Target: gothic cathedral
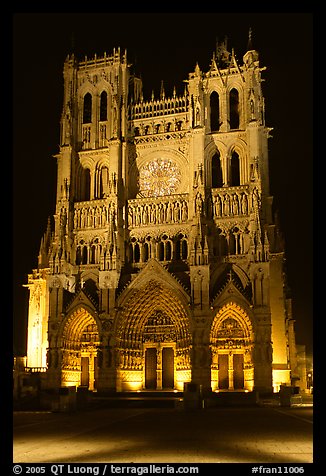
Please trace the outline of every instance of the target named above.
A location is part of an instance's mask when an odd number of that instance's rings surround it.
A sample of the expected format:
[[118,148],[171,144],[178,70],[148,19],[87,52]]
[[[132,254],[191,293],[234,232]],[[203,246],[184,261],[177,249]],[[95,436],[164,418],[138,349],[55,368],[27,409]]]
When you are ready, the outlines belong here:
[[46,388],[53,389],[68,386],[86,386],[90,391],[105,392],[147,390],[183,390],[185,382],[197,383],[207,390],[276,392],[284,384],[291,384],[291,349],[295,341],[290,301],[285,294],[284,249],[277,225],[274,221],[269,186],[268,141],[271,129],[265,123],[261,73],[265,68],[260,66],[258,52],[249,46],[240,63],[224,42],[217,46],[207,73],[197,66],[188,76],[184,94],[167,97],[162,85],[159,98],[143,99],[141,79],[132,72],[125,53],[115,48],[113,54],[80,61],[72,54],[64,63],[64,92],[59,151],[57,155],[57,189],[53,231],[50,219],[41,243],[37,269],[28,276],[29,302],[27,367],[46,367]]

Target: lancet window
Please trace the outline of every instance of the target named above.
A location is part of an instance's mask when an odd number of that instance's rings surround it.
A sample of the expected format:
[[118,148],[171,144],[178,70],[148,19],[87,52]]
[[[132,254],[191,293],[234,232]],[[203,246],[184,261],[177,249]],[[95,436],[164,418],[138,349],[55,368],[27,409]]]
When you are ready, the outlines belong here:
[[181,260],[186,260],[188,257],[188,242],[186,237],[182,234],[181,235],[172,239],[165,235],[159,240],[149,237],[144,240],[135,238],[132,238],[129,248],[129,258],[132,263],[145,263],[151,258],[155,258],[160,261]]
[[222,169],[221,164],[220,154],[218,152],[213,155],[211,162],[212,178],[212,188],[216,188],[224,186],[223,185]]
[[100,121],[107,121],[107,95],[106,91],[104,91],[101,93],[100,100]]
[[239,94],[237,90],[238,89],[233,88],[230,92],[229,97],[229,107],[230,115],[229,117],[230,129],[239,129],[240,122],[239,109]]
[[239,186],[240,184],[240,162],[238,153],[234,151],[231,156],[230,165],[230,170],[229,185],[232,186]]
[[210,96],[210,122],[211,132],[219,132],[220,122],[219,99],[219,94],[215,91],[213,91]]
[[84,95],[83,108],[83,122],[84,124],[91,123],[92,121],[92,97],[90,93],[86,93],[85,97]]
[[89,201],[90,199],[90,186],[91,182],[90,171],[89,169],[83,169],[82,171],[81,184],[81,201]]

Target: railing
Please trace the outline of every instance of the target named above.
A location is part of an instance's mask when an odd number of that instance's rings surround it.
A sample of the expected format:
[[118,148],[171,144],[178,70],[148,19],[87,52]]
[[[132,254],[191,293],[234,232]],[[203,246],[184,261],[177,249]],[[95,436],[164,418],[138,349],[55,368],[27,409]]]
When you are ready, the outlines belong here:
[[43,373],[47,371],[47,367],[25,367],[25,369],[24,369],[26,373]]
[[208,215],[214,218],[230,217],[231,216],[248,215],[251,210],[251,201],[249,187],[248,185],[241,185],[243,186],[229,187],[225,189],[221,188],[212,189],[211,196],[211,200],[208,204]]
[[74,229],[97,228],[104,228],[110,223],[114,222],[116,218],[116,208],[114,202],[108,202],[108,199],[101,199],[99,200],[95,200],[83,202],[78,202],[74,204]]
[[142,226],[179,223],[185,223],[188,219],[188,194],[180,194],[167,197],[151,198],[142,198],[130,200],[128,202],[128,219],[130,226]]
[[183,113],[188,111],[189,101],[187,96],[179,97],[175,96],[172,98],[164,98],[157,100],[152,99],[151,101],[143,102],[130,106],[129,115],[130,113],[130,119],[133,120],[172,114]]

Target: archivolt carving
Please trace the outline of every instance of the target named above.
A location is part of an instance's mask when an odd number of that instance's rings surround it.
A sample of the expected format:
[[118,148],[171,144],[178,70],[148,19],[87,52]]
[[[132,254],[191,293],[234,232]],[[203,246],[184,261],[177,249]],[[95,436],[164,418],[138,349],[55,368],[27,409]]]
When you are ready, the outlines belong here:
[[229,302],[220,309],[213,321],[211,329],[211,343],[220,347],[242,347],[253,343],[254,336],[253,335],[253,328],[248,314],[238,305],[233,302]]
[[83,335],[87,327],[92,325],[96,330],[97,338],[99,332],[98,325],[94,317],[83,307],[79,307],[66,319],[63,325],[61,334],[62,346],[63,348],[74,349],[80,349]]
[[133,292],[123,307],[117,318],[116,331],[116,337],[118,357],[120,368],[124,368],[138,370],[140,363],[139,358],[142,354],[144,342],[176,342],[177,361],[180,368],[189,368],[189,347],[191,342],[191,338],[187,313],[182,304],[172,291],[156,281],[152,280],[141,288]]

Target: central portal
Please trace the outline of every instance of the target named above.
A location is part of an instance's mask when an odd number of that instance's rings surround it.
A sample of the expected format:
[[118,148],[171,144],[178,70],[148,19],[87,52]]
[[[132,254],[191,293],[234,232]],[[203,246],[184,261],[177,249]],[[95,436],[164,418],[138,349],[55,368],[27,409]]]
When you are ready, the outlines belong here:
[[170,346],[162,346],[159,344],[148,347],[145,348],[145,388],[148,390],[166,390],[174,388],[174,348]]
[[[116,385],[117,391],[164,391],[183,390],[183,382],[191,379],[190,360],[191,337],[187,312],[180,289],[174,294],[172,287],[152,279],[146,284],[142,286],[142,272],[134,279],[132,289],[127,292],[126,296],[122,295],[118,305],[120,310],[115,325],[115,340],[117,364],[117,376]],[[169,281],[173,279],[153,260],[148,267],[151,274],[164,274],[165,279]]]

